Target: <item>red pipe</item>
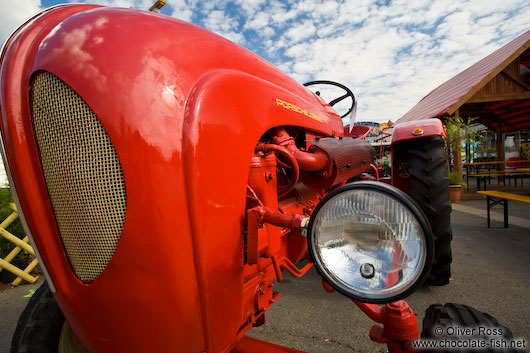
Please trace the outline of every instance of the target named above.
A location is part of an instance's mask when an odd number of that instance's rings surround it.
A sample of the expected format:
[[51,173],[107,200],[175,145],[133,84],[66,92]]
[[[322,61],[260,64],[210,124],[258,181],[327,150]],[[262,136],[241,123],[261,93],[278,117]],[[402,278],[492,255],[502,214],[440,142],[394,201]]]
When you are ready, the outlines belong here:
[[303,227],[307,221],[308,217],[302,215],[296,214],[290,215],[278,213],[271,210],[265,207],[257,206],[253,209],[255,209],[258,216],[261,222],[284,228],[298,229]]
[[318,149],[313,152],[305,152],[300,150],[296,145],[293,138],[282,128],[276,128],[272,130],[273,139],[273,143],[286,148],[294,157],[298,162],[302,170],[309,171],[321,171],[329,168],[331,161],[328,155],[322,150]]
[[272,257],[272,261],[276,276],[278,282],[282,282],[283,281],[283,277],[281,273],[281,271],[280,264],[278,260],[277,255],[273,255]]
[[270,152],[274,152],[283,156],[288,159],[292,166],[292,175],[287,186],[279,193],[279,199],[287,195],[295,186],[298,181],[300,174],[300,167],[295,157],[284,147],[279,145],[273,144],[268,144],[258,143],[255,150],[260,151],[265,153]]
[[370,167],[373,168],[374,172],[375,171],[376,180],[379,181],[379,172],[377,168],[374,164],[370,164]]
[[[386,304],[382,306],[376,304],[372,304],[351,300],[372,320],[384,326],[374,325],[370,330],[370,337],[372,341],[387,344],[388,353],[419,353],[419,350],[412,346],[411,341],[418,339],[419,333],[416,317],[414,313],[408,304],[402,300]],[[325,290],[331,293],[335,289],[329,285],[323,278],[322,283]]]
[[313,267],[313,263],[309,263],[304,266],[304,267],[300,269],[291,261],[288,258],[284,257],[278,262],[280,262],[280,266],[281,268],[285,268],[289,273],[295,277],[299,278],[303,276]]
[[379,323],[382,323],[384,318],[384,311],[383,313],[384,306],[380,306],[380,305],[361,302],[354,300],[352,301],[372,320]]

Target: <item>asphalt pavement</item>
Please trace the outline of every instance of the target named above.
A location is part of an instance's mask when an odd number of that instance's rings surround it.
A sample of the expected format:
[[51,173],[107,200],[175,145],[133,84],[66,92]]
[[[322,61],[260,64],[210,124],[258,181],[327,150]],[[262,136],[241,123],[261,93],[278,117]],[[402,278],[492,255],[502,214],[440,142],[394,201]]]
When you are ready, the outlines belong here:
[[[485,200],[469,200],[455,206],[452,216],[453,234],[453,275],[449,285],[440,287],[422,287],[406,299],[417,315],[420,328],[425,310],[430,304],[451,302],[467,304],[493,315],[504,325],[510,328],[516,338],[525,338],[528,343],[530,338],[530,229],[524,221],[530,219],[530,205],[510,202],[510,213],[518,225],[512,225],[507,229],[500,228],[486,229]],[[294,278],[286,274],[284,282],[276,285],[275,289],[281,292],[280,299],[267,311],[266,324],[251,331],[250,336],[309,352],[386,352],[386,346],[372,342],[367,335],[373,323],[348,299],[337,293],[326,293],[316,272],[312,270],[302,278]],[[17,288],[0,291],[0,353],[9,352],[10,342],[18,317],[29,299],[23,297],[31,289],[35,289],[37,285],[23,285]],[[502,207],[495,214],[494,226],[502,228]]]
[[36,284],[24,284],[14,288],[6,289],[4,286],[0,292],[0,353],[8,353],[10,349],[11,339],[17,323],[18,318],[29,300],[29,297],[23,297],[30,295],[32,290],[36,290],[40,285],[42,281],[39,280]]
[[[431,304],[457,303],[466,304],[493,315],[499,322],[512,330],[515,338],[525,338],[528,343],[530,339],[530,229],[512,225],[507,229],[500,228],[488,229],[485,216],[486,200],[469,200],[456,205],[452,214],[453,239],[452,246],[453,254],[452,277],[448,285],[440,287],[422,287],[406,299],[416,313],[420,329],[426,308]],[[280,299],[267,311],[266,324],[251,331],[251,335],[257,338],[309,352],[386,352],[386,345],[374,343],[368,337],[369,330],[374,323],[349,300],[336,292],[329,294],[322,288],[320,278],[313,269],[309,274],[299,279],[287,276],[286,283],[281,283],[274,287],[281,292]],[[510,201],[510,214],[516,217],[530,219],[530,205]],[[494,211],[494,227],[502,227],[502,207]],[[466,212],[457,210],[464,206]]]

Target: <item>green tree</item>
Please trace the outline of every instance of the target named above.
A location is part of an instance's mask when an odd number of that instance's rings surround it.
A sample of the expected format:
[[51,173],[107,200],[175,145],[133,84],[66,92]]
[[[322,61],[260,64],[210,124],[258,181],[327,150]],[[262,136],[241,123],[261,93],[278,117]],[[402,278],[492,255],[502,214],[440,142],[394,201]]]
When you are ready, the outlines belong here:
[[[484,137],[484,131],[480,131],[474,126],[474,122],[479,118],[469,118],[465,119],[457,115],[453,116],[449,116],[444,119],[444,123],[447,135],[446,144],[448,154],[449,170],[456,173],[462,174],[461,159],[460,153],[461,149],[461,143],[464,142],[470,144],[472,144]],[[453,163],[449,162],[453,160]]]

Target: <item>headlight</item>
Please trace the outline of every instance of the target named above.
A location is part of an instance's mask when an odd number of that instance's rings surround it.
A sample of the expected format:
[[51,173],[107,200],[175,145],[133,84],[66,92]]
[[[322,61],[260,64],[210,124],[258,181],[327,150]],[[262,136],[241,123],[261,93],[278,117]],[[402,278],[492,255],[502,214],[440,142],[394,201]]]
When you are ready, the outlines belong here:
[[432,265],[433,251],[432,231],[424,215],[415,204],[413,200],[401,191],[387,184],[376,182],[357,182],[337,189],[321,201],[311,216],[308,232],[308,247],[317,269],[326,281],[338,291],[347,296],[360,301],[374,303],[386,303],[401,299],[408,295],[426,278]]

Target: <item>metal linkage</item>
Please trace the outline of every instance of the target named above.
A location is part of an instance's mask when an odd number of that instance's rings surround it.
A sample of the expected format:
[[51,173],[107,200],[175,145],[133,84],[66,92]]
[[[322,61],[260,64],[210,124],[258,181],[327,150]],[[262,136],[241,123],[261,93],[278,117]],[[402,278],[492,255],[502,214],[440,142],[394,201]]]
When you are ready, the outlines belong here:
[[[417,349],[412,346],[410,342],[418,339],[419,333],[416,316],[406,301],[401,300],[384,305],[370,304],[352,300],[370,319],[384,326],[375,325],[370,329],[369,336],[372,341],[379,343],[387,344],[388,352],[393,353],[417,352]],[[330,293],[334,292],[334,288],[323,279],[322,284],[325,290]]]

